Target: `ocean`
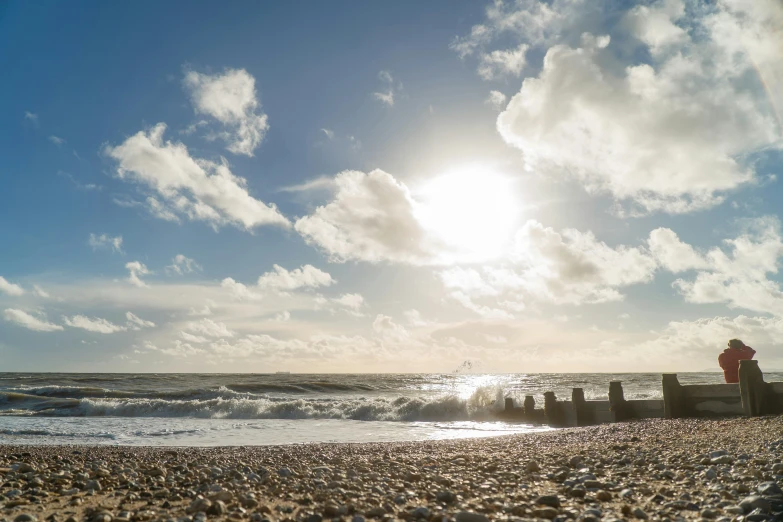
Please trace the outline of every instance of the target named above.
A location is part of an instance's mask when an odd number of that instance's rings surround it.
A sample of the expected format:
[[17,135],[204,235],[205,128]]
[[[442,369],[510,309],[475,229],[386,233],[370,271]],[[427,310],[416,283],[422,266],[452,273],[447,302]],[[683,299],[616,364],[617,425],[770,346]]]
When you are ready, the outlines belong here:
[[[429,440],[492,436],[545,430],[549,427],[499,421],[494,413],[503,408],[504,398],[512,396],[519,405],[526,394],[533,394],[542,406],[544,391],[555,391],[558,398],[570,399],[572,387],[583,387],[588,399],[607,398],[609,380],[622,380],[626,398],[661,398],[660,374],[430,374],[84,374],[62,373],[0,373],[0,444],[91,444],[171,446],[222,446],[288,444],[320,442],[375,442]],[[679,373],[680,382],[688,384],[723,382],[720,373]],[[769,380],[783,380],[783,374],[770,374]]]

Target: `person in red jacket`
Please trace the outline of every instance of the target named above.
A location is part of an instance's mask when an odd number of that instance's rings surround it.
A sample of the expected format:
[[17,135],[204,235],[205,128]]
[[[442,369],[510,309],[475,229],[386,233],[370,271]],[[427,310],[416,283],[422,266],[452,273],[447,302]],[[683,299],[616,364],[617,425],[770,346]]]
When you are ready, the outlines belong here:
[[756,352],[751,347],[747,346],[740,339],[733,339],[728,342],[728,348],[721,353],[718,358],[719,365],[724,370],[725,383],[739,383],[738,373],[740,361],[752,359]]

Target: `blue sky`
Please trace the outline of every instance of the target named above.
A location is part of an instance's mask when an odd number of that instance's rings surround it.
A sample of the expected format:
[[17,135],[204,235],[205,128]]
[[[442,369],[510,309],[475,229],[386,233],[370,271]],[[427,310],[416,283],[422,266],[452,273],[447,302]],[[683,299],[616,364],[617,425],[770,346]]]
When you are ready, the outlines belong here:
[[781,140],[783,8],[773,0],[610,2],[516,0],[511,2],[280,3],[165,3],[152,9],[130,4],[11,2],[0,7],[0,64],[8,74],[0,86],[0,171],[6,187],[0,194],[0,278],[0,352],[7,370],[140,371],[451,371],[467,359],[488,371],[699,370],[710,366],[727,338],[740,337],[757,349],[769,367],[783,365],[783,296],[779,288]]

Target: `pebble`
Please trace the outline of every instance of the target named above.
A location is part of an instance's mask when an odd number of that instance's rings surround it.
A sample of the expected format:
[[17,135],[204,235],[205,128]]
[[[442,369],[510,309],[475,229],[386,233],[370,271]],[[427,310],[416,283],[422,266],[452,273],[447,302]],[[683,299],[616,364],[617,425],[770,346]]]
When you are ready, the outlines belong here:
[[34,515],[28,514],[24,513],[26,514],[21,514],[17,516],[14,518],[14,522],[37,522],[38,518]]
[[462,511],[456,514],[455,519],[456,522],[489,522],[489,518],[482,514],[471,512]]
[[537,504],[549,506],[556,508],[560,508],[560,500],[558,496],[554,495],[544,495],[538,497],[535,502]]

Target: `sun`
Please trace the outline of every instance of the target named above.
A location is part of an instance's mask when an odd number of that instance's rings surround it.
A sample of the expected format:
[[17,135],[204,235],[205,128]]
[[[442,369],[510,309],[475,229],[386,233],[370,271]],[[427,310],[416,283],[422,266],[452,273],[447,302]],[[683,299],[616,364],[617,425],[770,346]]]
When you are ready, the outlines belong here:
[[501,256],[513,234],[521,208],[512,180],[489,167],[477,165],[450,171],[422,184],[416,192],[420,222],[455,254],[461,261],[483,261]]

